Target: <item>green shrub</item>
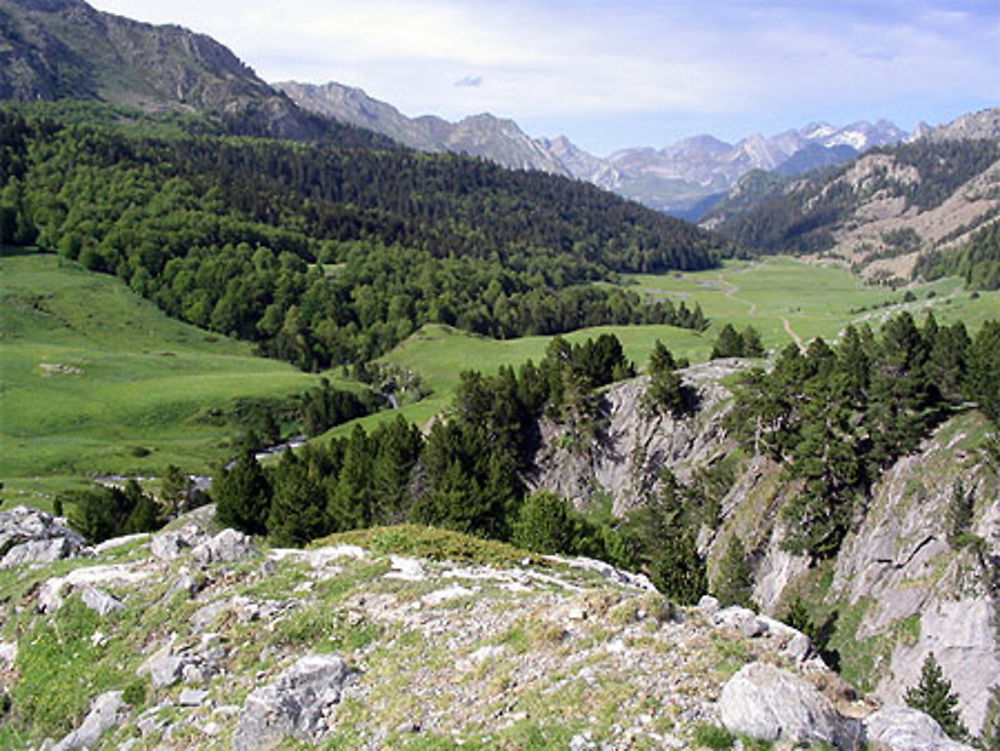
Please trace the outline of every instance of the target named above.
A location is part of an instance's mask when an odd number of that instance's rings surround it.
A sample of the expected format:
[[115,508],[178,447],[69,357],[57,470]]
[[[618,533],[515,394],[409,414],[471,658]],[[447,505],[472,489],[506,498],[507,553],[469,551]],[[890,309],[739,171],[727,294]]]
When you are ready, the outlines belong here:
[[724,751],[732,747],[735,742],[735,737],[726,729],[718,726],[705,723],[695,726],[693,737],[694,744],[699,747],[711,749],[714,751]]

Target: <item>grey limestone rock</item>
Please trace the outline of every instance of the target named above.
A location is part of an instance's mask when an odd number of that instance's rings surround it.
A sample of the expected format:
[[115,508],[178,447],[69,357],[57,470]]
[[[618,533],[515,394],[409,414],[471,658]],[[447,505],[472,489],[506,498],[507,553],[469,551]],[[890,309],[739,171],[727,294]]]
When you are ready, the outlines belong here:
[[918,710],[907,707],[892,706],[883,708],[865,718],[864,723],[866,739],[869,743],[876,742],[890,751],[972,751],[971,747],[952,740],[943,731],[938,723],[928,715]]
[[95,587],[88,587],[83,590],[81,597],[85,605],[99,615],[103,617],[115,612],[121,611],[124,607],[121,601],[104,591]]
[[53,747],[51,751],[68,751],[81,748],[95,748],[102,735],[108,730],[116,726],[120,720],[120,715],[124,707],[123,695],[121,691],[113,691],[102,694],[92,701],[89,712],[80,727],[68,734]]
[[250,537],[233,529],[226,529],[211,538],[200,543],[193,548],[192,554],[195,559],[204,565],[222,562],[229,563],[245,559],[258,553]]
[[726,728],[735,733],[743,733],[753,738],[772,741],[782,739],[797,743],[826,742],[843,751],[851,751],[860,747],[862,736],[860,722],[841,716],[827,698],[803,678],[765,663],[752,663],[745,666],[730,679],[723,688],[719,700],[721,719]]
[[79,533],[65,525],[63,521],[43,511],[25,506],[18,506],[0,514],[0,553],[3,557],[0,561],[0,569],[20,565],[51,562],[78,555],[86,548],[86,541]]
[[188,661],[183,657],[172,655],[167,655],[158,658],[149,663],[149,671],[153,685],[157,688],[168,687],[180,681],[182,677],[184,668]]
[[238,726],[233,742],[233,751],[260,751],[277,747],[288,735],[304,743],[316,743],[328,732],[330,711],[340,700],[342,691],[351,676],[346,660],[336,655],[309,655],[302,658],[278,676],[273,683],[255,690],[247,698],[239,717]]
[[165,561],[174,560],[184,553],[186,549],[193,548],[209,538],[196,524],[188,524],[178,529],[171,530],[154,535],[151,542],[151,551],[154,556]]

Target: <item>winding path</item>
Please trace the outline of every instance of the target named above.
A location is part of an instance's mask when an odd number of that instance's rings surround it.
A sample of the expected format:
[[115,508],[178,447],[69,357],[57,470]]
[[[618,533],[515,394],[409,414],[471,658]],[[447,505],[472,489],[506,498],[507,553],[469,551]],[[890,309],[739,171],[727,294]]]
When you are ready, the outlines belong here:
[[782,320],[786,333],[794,340],[800,351],[804,353],[806,350],[804,343],[797,333],[794,331],[788,318],[783,317]]
[[[748,305],[748,315],[755,318],[759,309],[755,302],[737,296],[740,288],[722,276],[722,273],[716,276],[717,281],[725,288],[725,296],[733,300],[744,303]],[[782,317],[781,319],[785,331],[795,343],[801,352],[805,353],[806,349],[803,339],[793,330],[790,320],[786,317]]]

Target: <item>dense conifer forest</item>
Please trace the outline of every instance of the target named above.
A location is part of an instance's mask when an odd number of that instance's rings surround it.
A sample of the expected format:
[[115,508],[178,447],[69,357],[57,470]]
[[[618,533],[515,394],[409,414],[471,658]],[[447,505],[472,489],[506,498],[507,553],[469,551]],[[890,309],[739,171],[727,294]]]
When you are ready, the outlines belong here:
[[[59,108],[38,107],[0,112],[0,243],[37,246],[79,261],[91,270],[115,274],[170,314],[198,325],[259,343],[261,352],[313,370],[334,363],[362,362],[383,353],[425,323],[440,322],[493,337],[550,334],[598,324],[667,323],[698,328],[707,325],[701,312],[666,302],[645,303],[635,294],[591,284],[622,272],[708,269],[733,248],[718,237],[584,184],[535,172],[506,170],[481,160],[359,145],[303,144],[197,133],[195,125],[152,122],[149,136],[140,122],[119,124],[104,112],[105,125],[67,123]],[[73,105],[70,120],[81,120],[80,105]]]

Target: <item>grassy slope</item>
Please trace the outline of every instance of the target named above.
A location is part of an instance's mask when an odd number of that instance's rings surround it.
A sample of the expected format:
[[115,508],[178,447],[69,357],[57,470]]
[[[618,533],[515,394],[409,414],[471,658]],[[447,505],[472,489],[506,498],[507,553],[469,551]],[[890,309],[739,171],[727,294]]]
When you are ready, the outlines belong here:
[[[210,424],[202,419],[209,408],[223,406],[238,396],[272,396],[303,391],[316,383],[318,377],[298,372],[287,364],[255,357],[248,346],[169,319],[110,277],[94,274],[54,256],[6,251],[0,260],[3,283],[0,289],[0,383],[0,478],[5,484],[5,504],[26,500],[24,493],[49,493],[94,472],[157,473],[172,462],[191,472],[208,472],[213,462],[227,457],[232,428]],[[152,451],[146,458],[132,455],[137,446]],[[69,372],[52,371],[53,366],[66,366]]]
[[[228,453],[232,429],[212,424],[198,417],[238,396],[269,396],[301,391],[316,383],[316,376],[301,374],[285,364],[253,357],[250,347],[165,318],[155,307],[137,298],[121,283],[50,256],[7,251],[0,260],[0,350],[2,354],[0,404],[0,479],[6,484],[6,504],[26,499],[25,494],[50,494],[99,471],[154,475],[173,462],[190,472],[206,472]],[[633,290],[701,305],[714,324],[705,334],[667,326],[605,327],[577,331],[565,338],[577,342],[609,330],[621,338],[628,356],[642,367],[656,339],[692,361],[706,360],[718,329],[726,323],[757,326],[767,347],[778,348],[790,342],[784,319],[803,340],[819,335],[832,339],[849,321],[890,314],[904,307],[918,315],[924,306],[932,305],[942,321],[963,320],[974,330],[985,318],[1000,317],[1000,293],[986,293],[971,301],[956,279],[947,279],[915,289],[917,302],[857,313],[857,309],[889,301],[900,302],[904,293],[865,286],[843,269],[812,266],[782,257],[758,263],[731,262],[723,270],[661,276],[634,275],[625,280]],[[429,324],[383,359],[419,371],[434,394],[401,412],[420,425],[448,407],[462,370],[477,369],[488,373],[543,356],[551,337],[496,341]],[[81,373],[45,373],[42,364],[80,369]],[[387,411],[360,421],[368,428],[395,414]],[[136,446],[153,451],[147,458],[132,455]],[[346,434],[352,425],[335,428],[333,434]]]

